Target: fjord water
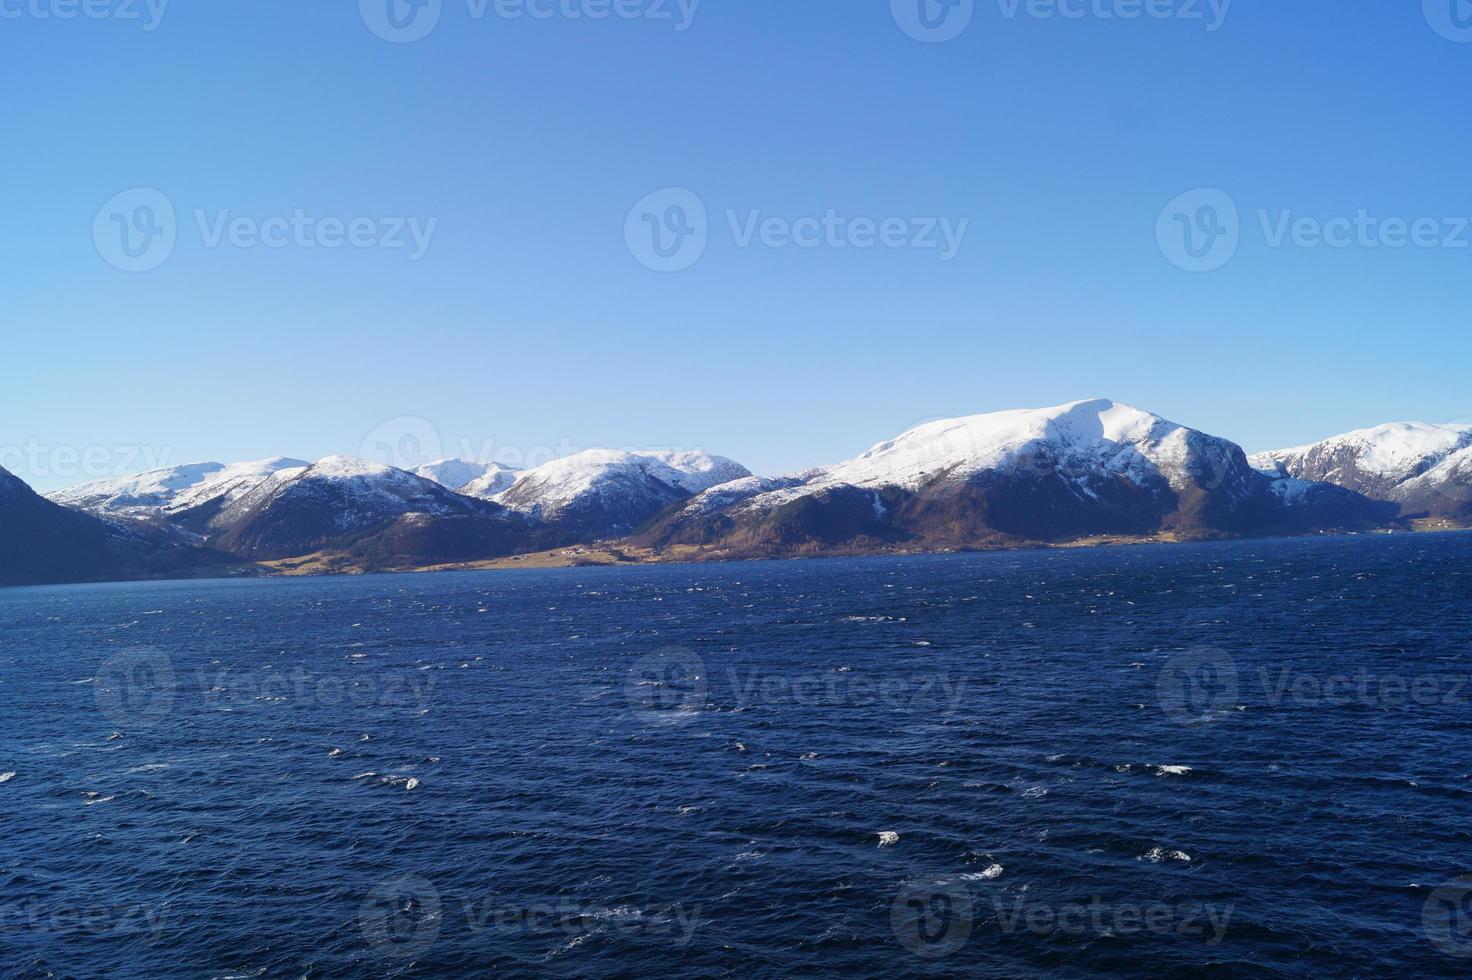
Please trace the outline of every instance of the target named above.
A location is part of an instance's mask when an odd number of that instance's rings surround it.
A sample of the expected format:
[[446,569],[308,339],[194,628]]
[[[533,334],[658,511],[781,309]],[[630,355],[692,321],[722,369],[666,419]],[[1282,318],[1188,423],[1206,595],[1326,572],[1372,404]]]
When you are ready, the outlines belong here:
[[0,976],[778,975],[1185,976],[1464,975],[1472,958],[1463,875],[1472,870],[1472,535],[1331,538],[951,556],[325,579],[132,584],[0,591]]

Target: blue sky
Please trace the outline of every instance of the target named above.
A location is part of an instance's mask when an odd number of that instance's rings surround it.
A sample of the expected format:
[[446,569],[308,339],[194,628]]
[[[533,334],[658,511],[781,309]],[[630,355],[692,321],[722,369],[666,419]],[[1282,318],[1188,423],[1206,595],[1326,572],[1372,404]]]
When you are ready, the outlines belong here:
[[[0,186],[7,380],[0,388],[0,462],[44,490],[141,463],[355,453],[383,431],[431,432],[443,449],[538,454],[598,445],[709,448],[771,473],[839,460],[927,419],[1107,395],[1262,450],[1393,419],[1467,419],[1472,243],[1467,112],[1472,38],[1439,4],[1306,4],[1149,0],[1157,16],[1121,17],[1147,0],[1069,0],[1065,7],[986,0],[952,10],[944,44],[914,38],[918,0],[703,0],[581,0],[536,0],[537,18],[518,0],[444,0],[426,37],[402,44],[379,38],[387,2],[169,3],[157,19],[142,0],[89,0],[103,16],[62,19],[70,0],[4,0],[0,52],[7,179]],[[687,190],[705,211],[703,254],[682,271],[651,270],[640,201],[669,187]],[[136,187],[158,190],[175,212],[173,249],[150,271],[123,271],[118,235],[138,218]],[[1198,272],[1170,230],[1226,230]],[[408,219],[432,230],[422,255],[379,243],[407,240]],[[1202,212],[1201,188],[1218,189],[1238,216]],[[357,218],[364,247],[323,247]],[[954,257],[921,244],[964,226]],[[1395,221],[1420,224],[1420,244],[1398,247]],[[1374,229],[1327,246],[1358,215]],[[895,247],[862,247],[887,220]],[[211,236],[221,220],[245,219],[238,235]],[[669,215],[667,194],[645,210],[658,225]],[[842,231],[809,235],[830,212]],[[286,232],[298,211],[314,231]],[[795,233],[816,247],[777,246]]]

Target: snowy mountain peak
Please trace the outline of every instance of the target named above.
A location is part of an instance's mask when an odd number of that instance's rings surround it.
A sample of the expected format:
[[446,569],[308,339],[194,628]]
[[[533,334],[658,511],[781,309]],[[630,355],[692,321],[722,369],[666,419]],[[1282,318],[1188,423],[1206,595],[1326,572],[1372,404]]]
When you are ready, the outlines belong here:
[[400,475],[413,477],[409,473],[386,464],[364,458],[342,455],[332,455],[318,460],[310,465],[302,475],[322,479],[384,479],[397,480]]
[[1472,425],[1449,423],[1399,422],[1349,432],[1304,446],[1255,454],[1251,463],[1265,472],[1275,472],[1296,478],[1330,482],[1378,499],[1401,500],[1410,490],[1408,485],[1414,481],[1422,489],[1439,478],[1432,475],[1441,470],[1441,478],[1455,479],[1459,468],[1453,460],[1472,447]]
[[459,493],[482,499],[490,499],[510,488],[521,477],[523,470],[489,463],[482,474],[457,488]]
[[503,503],[513,506],[515,501],[534,495],[537,503],[546,511],[554,510],[609,482],[632,476],[656,480],[687,494],[694,494],[713,486],[751,475],[745,468],[731,460],[703,452],[636,452],[602,449],[593,449],[552,461],[524,473],[506,494]]
[[[480,492],[469,494],[475,496],[488,497],[505,489],[514,481],[510,476],[520,470],[492,462],[481,462],[463,459],[442,459],[421,466],[412,471],[416,475],[433,481],[449,489],[465,492],[465,488],[474,482]],[[484,492],[486,487],[502,483],[489,493]]]
[[564,522],[590,531],[596,528],[605,532],[629,529],[671,505],[718,484],[750,476],[748,469],[729,459],[703,452],[628,451],[593,449],[553,461],[523,473],[510,488],[492,498],[499,504],[546,522]]
[[957,548],[1110,535],[1168,535],[1182,537],[1285,531],[1324,526],[1360,526],[1386,518],[1389,508],[1325,483],[1274,480],[1254,470],[1238,445],[1109,399],[1091,399],[1048,408],[997,412],[924,423],[848,461],[780,479],[744,479],[713,488],[640,530],[634,540],[652,547],[690,546],[721,557],[863,553],[879,548]]
[[944,475],[963,479],[979,472],[1031,465],[1040,454],[1051,464],[1065,460],[1074,465],[1096,465],[1126,473],[1155,469],[1169,476],[1187,465],[1193,447],[1187,445],[1190,431],[1155,414],[1106,399],[1091,399],[1043,409],[1013,410],[929,422],[876,446],[855,459],[822,469],[821,482],[871,486],[896,486],[913,489]]
[[306,554],[356,534],[379,530],[399,519],[415,515],[430,518],[492,518],[504,513],[500,507],[460,495],[430,480],[376,461],[347,456],[329,456],[301,469],[282,470],[222,510],[211,523],[218,536],[211,539],[228,550],[252,558],[277,558]]
[[306,465],[303,461],[279,457],[262,460],[230,464],[207,462],[158,469],[135,475],[94,481],[51,493],[48,498],[54,502],[103,514],[137,517],[177,513],[215,499],[232,500],[244,494],[276,472]]

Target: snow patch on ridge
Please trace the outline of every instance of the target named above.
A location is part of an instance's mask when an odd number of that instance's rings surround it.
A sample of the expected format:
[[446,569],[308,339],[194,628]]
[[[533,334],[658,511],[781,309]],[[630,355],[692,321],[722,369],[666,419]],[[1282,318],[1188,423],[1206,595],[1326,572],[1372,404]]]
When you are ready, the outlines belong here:
[[1316,457],[1325,459],[1343,452],[1360,473],[1367,473],[1399,481],[1412,478],[1426,466],[1472,445],[1472,425],[1440,425],[1421,422],[1391,423],[1338,435],[1310,445],[1255,454],[1251,458],[1254,465],[1264,469],[1285,467],[1290,473]]
[[930,422],[876,446],[851,460],[780,480],[761,482],[742,481],[702,495],[693,506],[709,512],[740,503],[743,510],[765,510],[838,486],[851,486],[873,490],[891,486],[914,491],[941,478],[961,482],[985,471],[1015,472],[1030,466],[1039,466],[1039,474],[1071,477],[1081,496],[1095,497],[1090,481],[1101,475],[1115,475],[1142,486],[1161,477],[1178,490],[1227,474],[1238,450],[1233,444],[1194,431],[1148,412],[1105,399],[1092,399],[1044,409],[1007,411]]
[[[481,462],[463,459],[442,459],[418,467],[412,471],[414,475],[430,480],[452,490],[463,492],[465,488],[473,482],[480,484],[489,476],[498,479],[506,480],[505,485],[498,488],[495,493],[514,482],[514,478],[506,479],[509,475],[518,473],[518,470],[491,462]],[[472,494],[479,496],[489,496],[489,494]]]
[[277,457],[264,460],[231,464],[208,462],[164,468],[124,477],[93,481],[49,494],[47,498],[58,504],[101,513],[123,516],[147,516],[159,513],[174,514],[217,498],[230,502],[244,495],[277,472],[308,465],[300,460]]
[[625,494],[638,492],[639,487],[649,487],[653,481],[683,495],[693,495],[718,485],[750,476],[749,471],[735,461],[703,452],[634,452],[594,449],[552,461],[522,474],[510,488],[491,499],[503,506],[551,520],[568,507],[589,497],[605,493]]

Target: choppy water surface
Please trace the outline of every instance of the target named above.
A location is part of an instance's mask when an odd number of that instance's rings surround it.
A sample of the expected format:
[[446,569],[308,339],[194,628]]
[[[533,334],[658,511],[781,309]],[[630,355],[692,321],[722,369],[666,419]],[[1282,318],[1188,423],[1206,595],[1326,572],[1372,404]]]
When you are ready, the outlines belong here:
[[1458,879],[1472,868],[1472,535],[1423,535],[821,562],[27,589],[0,594],[0,976],[659,975],[1289,976],[1464,975],[1472,964],[1472,904]]

